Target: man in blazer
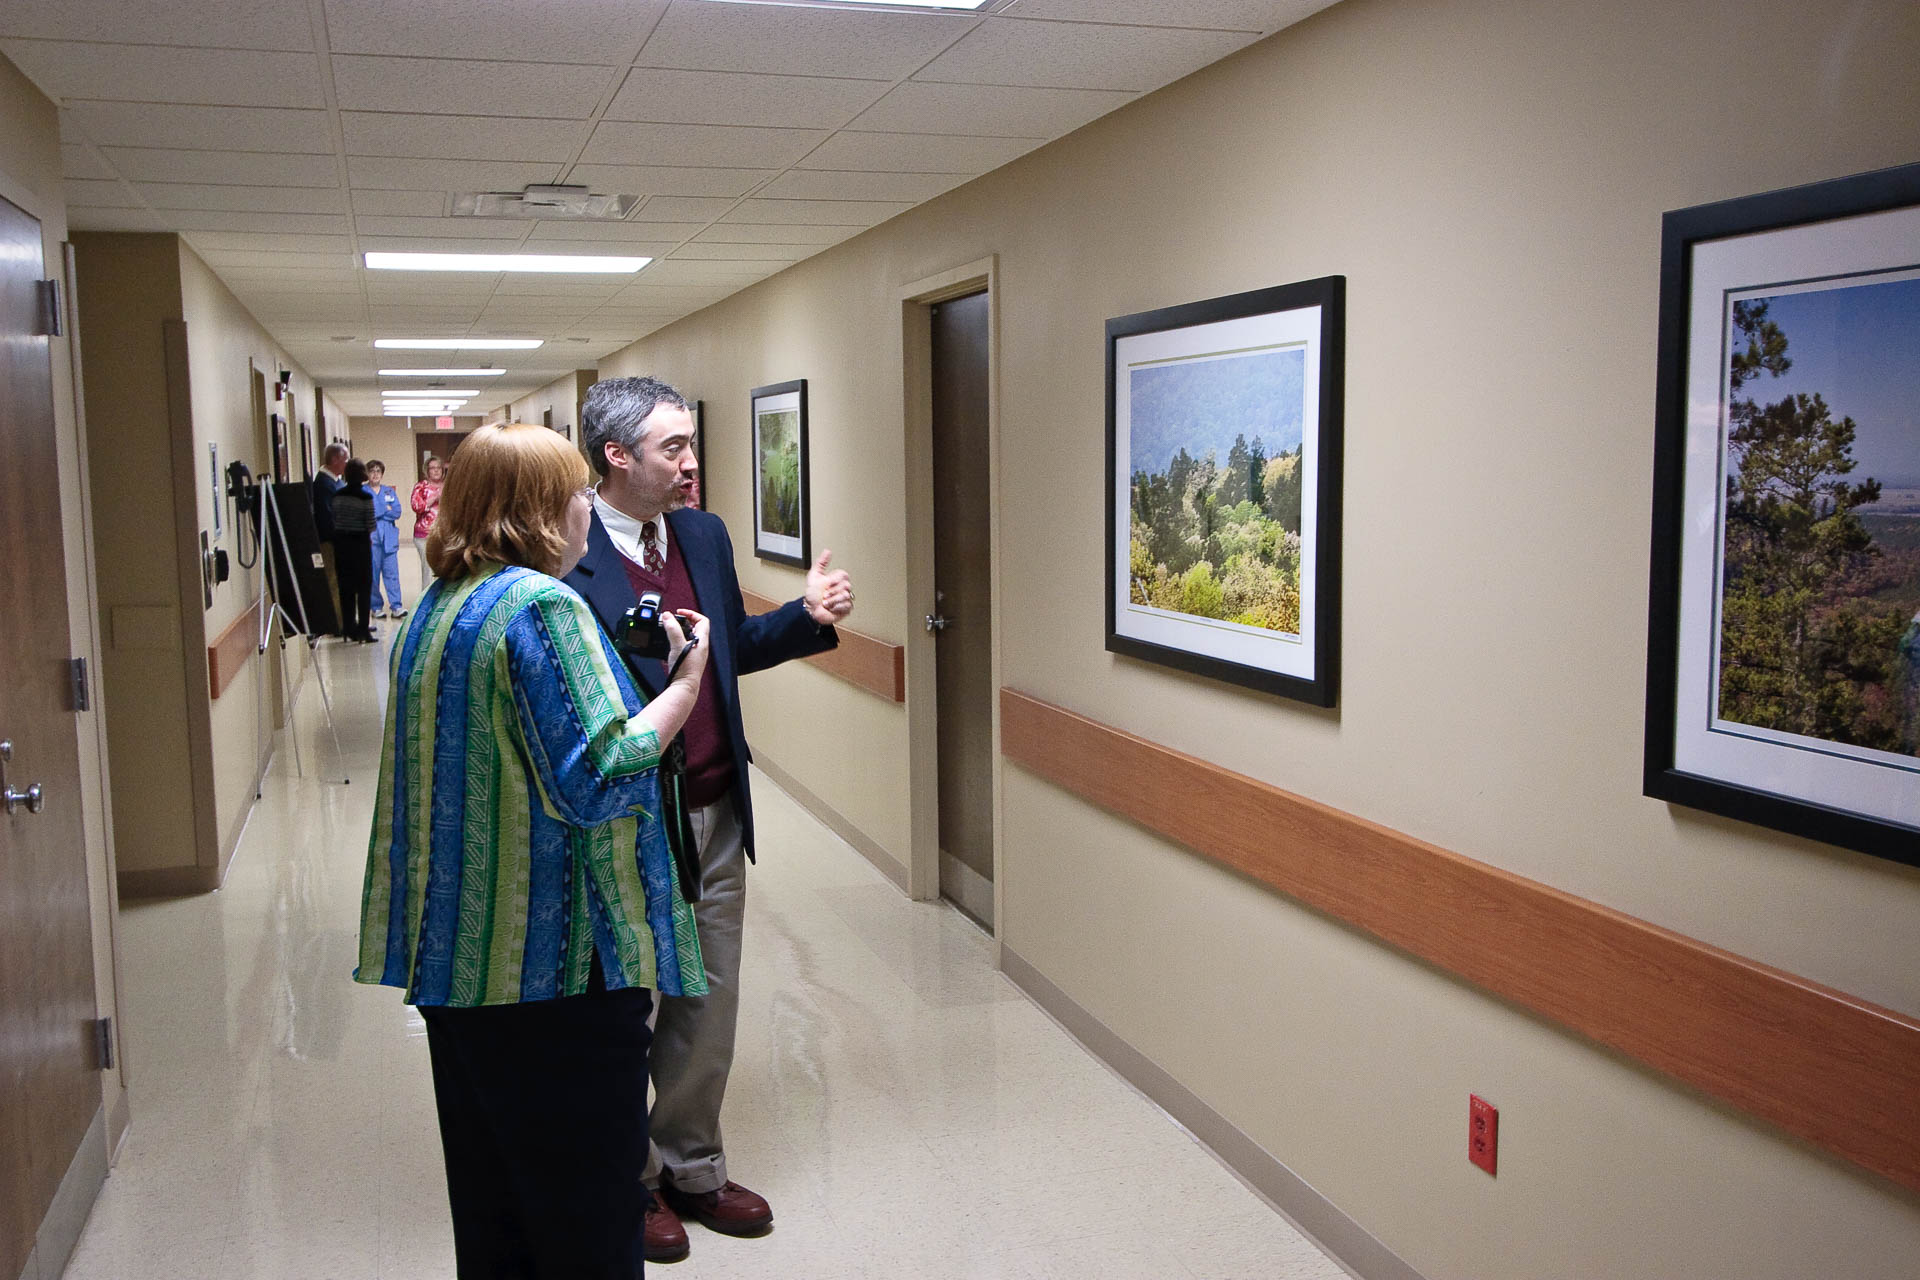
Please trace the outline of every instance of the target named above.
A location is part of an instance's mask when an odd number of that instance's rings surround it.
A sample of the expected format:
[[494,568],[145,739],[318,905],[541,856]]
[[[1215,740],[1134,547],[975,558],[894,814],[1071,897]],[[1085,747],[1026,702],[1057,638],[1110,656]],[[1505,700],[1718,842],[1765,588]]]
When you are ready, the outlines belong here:
[[[595,383],[581,407],[582,444],[599,476],[586,556],[566,580],[586,599],[611,633],[644,590],[658,591],[666,609],[692,608],[711,618],[711,650],[698,701],[681,735],[686,748],[686,789],[699,851],[701,895],[694,907],[710,992],[704,997],[662,997],[650,1056],[654,1090],[649,1157],[641,1179],[653,1194],[646,1216],[646,1256],[652,1261],[676,1261],[690,1250],[681,1214],[727,1234],[756,1235],[773,1222],[766,1200],[729,1179],[718,1120],[735,1044],[746,865],[755,853],[745,737],[737,687],[738,676],[833,648],[838,640],[833,624],[846,616],[854,599],[848,574],[829,570],[831,552],[823,552],[806,576],[804,596],[764,615],[745,615],[727,528],[718,516],[685,506],[698,476],[691,412],[679,392],[653,378],[623,378]],[[655,688],[663,684],[664,670],[648,670]]]

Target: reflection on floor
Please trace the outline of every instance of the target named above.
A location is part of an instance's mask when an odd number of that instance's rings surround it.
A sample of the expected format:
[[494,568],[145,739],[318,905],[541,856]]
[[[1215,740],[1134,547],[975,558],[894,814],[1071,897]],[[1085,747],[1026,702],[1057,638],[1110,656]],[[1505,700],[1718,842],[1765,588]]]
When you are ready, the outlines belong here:
[[[763,1239],[733,1240],[691,1225],[692,1258],[650,1270],[677,1280],[760,1276],[794,1280],[1126,1280],[1130,1277],[1333,1278],[1345,1275],[1159,1111],[1087,1054],[994,970],[986,937],[949,907],[911,902],[763,777],[755,780],[762,861],[751,873],[740,1046],[725,1115],[732,1174],[774,1203],[777,1228]],[[455,1275],[423,1027],[394,991],[352,984],[358,902],[376,771],[385,646],[320,648],[344,754],[336,752],[311,681],[297,705],[305,777],[283,744],[223,891],[195,898],[125,906],[122,921],[125,1058],[130,1070],[134,1126],[66,1274],[69,1280],[243,1279],[431,1280]]]

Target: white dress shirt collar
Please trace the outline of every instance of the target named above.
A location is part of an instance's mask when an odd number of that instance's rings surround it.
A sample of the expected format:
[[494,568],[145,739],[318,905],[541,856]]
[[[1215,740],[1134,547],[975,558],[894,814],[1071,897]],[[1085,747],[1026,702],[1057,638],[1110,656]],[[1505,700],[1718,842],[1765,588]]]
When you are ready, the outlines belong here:
[[636,564],[645,565],[641,542],[641,530],[647,524],[653,525],[657,542],[663,557],[666,553],[668,542],[667,522],[664,513],[657,515],[650,521],[637,520],[614,507],[596,490],[594,497],[594,507],[615,548],[626,558]]

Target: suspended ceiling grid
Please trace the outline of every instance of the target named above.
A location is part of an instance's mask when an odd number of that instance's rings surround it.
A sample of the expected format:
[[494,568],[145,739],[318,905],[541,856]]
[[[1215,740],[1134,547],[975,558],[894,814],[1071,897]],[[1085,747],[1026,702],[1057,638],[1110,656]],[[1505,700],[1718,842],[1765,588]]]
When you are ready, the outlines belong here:
[[[0,50],[60,105],[70,226],[78,230],[179,231],[289,352],[351,413],[379,413],[380,367],[492,366],[507,369],[469,409],[497,406],[1046,143],[1331,4],[1333,0],[994,0],[982,12],[937,12],[711,0],[9,0],[0,7]],[[370,272],[360,264],[366,250],[647,255],[657,260],[635,277]],[[645,197],[621,223],[448,217],[452,194],[561,182]],[[375,336],[536,336],[547,344],[532,352],[376,352]]]

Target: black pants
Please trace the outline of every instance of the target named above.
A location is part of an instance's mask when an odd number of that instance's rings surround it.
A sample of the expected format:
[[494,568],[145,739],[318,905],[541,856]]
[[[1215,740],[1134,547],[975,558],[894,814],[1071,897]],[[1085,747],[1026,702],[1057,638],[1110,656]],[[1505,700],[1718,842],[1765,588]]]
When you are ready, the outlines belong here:
[[372,580],[371,540],[366,533],[353,534],[336,534],[334,540],[336,573],[341,606],[342,626],[341,634],[351,639],[367,639],[370,635],[370,600]]
[[643,1273],[644,1196],[638,1180],[648,1154],[646,1097],[652,992],[634,988],[522,1004],[466,1009],[421,1007],[429,1042],[460,1280],[629,1280]]

